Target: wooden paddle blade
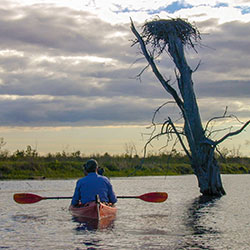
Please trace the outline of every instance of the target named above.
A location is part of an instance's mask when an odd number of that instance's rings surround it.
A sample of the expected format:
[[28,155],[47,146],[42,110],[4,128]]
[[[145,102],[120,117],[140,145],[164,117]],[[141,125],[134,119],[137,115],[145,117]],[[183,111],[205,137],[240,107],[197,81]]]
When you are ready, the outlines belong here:
[[163,202],[168,198],[168,194],[165,192],[154,192],[150,193],[147,193],[137,197],[144,201],[151,202]]
[[34,194],[28,193],[16,193],[18,194],[14,194],[13,198],[17,203],[24,204],[29,204],[38,202],[44,198],[42,197]]

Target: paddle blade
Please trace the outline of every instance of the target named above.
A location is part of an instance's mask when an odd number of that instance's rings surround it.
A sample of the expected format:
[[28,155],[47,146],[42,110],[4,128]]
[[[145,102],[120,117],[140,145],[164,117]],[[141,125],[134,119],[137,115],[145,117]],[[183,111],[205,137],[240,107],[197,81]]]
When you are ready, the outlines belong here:
[[144,201],[149,202],[163,202],[168,198],[168,194],[165,192],[153,192],[151,193],[147,193],[142,195],[137,198],[139,198]]
[[44,198],[42,197],[34,194],[28,193],[16,193],[18,194],[14,194],[13,198],[17,203],[24,204],[29,204],[38,202]]

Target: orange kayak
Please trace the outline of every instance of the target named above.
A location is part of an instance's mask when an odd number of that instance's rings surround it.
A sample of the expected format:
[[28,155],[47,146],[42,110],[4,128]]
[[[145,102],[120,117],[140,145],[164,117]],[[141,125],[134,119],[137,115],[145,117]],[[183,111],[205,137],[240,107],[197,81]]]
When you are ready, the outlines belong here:
[[105,228],[112,224],[112,223],[116,217],[117,208],[113,206],[109,206],[101,202],[99,202],[93,201],[86,204],[85,206],[79,207],[70,206],[69,210],[74,218],[77,222],[89,224],[91,228]]

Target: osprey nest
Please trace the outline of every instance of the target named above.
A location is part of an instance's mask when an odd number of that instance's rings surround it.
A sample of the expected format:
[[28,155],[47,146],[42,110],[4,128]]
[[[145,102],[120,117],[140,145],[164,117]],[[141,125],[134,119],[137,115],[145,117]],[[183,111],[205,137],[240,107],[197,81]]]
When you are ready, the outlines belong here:
[[193,42],[197,42],[201,39],[200,34],[196,27],[195,27],[188,22],[178,18],[176,19],[157,19],[152,21],[146,22],[143,26],[142,36],[145,40],[145,44],[151,44],[154,49],[159,50],[159,54],[164,50],[167,45],[179,38],[181,41],[182,45],[189,45],[194,49],[195,44]]

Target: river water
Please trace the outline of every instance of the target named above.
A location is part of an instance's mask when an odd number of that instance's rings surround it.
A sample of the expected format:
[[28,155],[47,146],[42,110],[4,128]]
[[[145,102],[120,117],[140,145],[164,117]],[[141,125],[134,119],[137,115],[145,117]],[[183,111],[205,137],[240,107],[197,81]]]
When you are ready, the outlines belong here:
[[207,200],[201,199],[195,176],[190,175],[186,176],[135,177],[123,178],[112,178],[111,180],[117,195],[140,195],[147,192],[164,191],[170,195],[165,203],[150,203],[137,199],[120,199],[117,204],[118,210],[117,217],[112,226],[101,230],[88,230],[79,223],[74,221],[68,210],[70,200],[43,200],[34,204],[18,204],[13,201],[13,194],[20,192],[29,192],[44,196],[72,196],[76,180],[48,180],[0,181],[0,249],[14,249],[25,250],[34,249],[38,250],[61,249],[69,250],[98,249],[123,249],[167,249],[171,250],[196,249],[223,250],[227,249],[244,250],[250,249],[250,175],[223,175],[222,179],[227,195],[219,199]]

